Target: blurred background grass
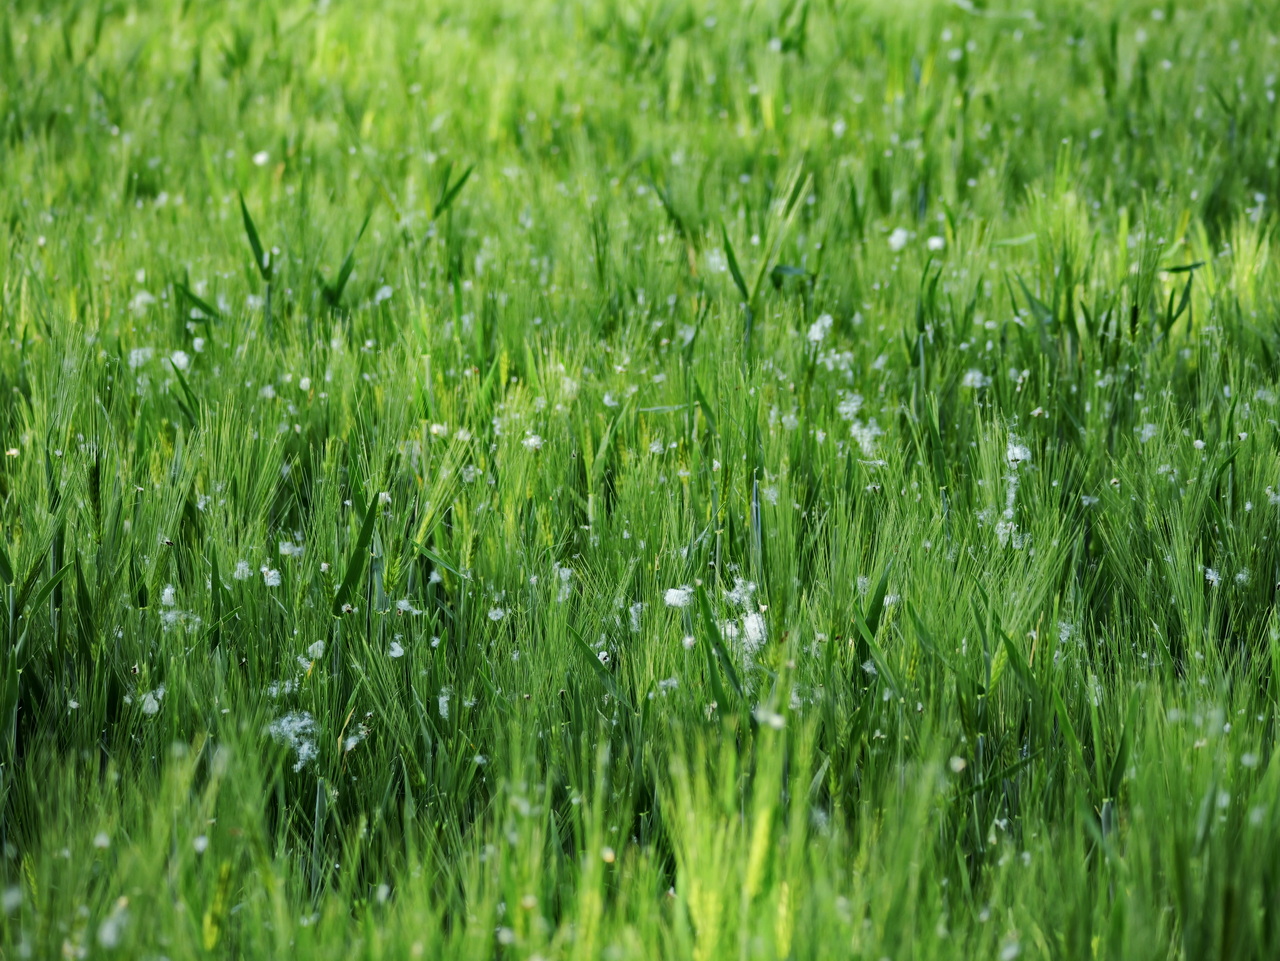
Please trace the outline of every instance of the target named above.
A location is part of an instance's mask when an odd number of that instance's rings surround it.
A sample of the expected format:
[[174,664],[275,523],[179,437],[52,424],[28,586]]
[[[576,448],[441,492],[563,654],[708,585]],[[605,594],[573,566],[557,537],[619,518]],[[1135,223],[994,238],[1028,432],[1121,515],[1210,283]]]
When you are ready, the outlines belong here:
[[1276,947],[1275,616],[1277,282],[1270,256],[1277,174],[1274,4],[759,2],[479,3],[8,3],[0,27],[0,436],[0,576],[5,602],[0,800],[5,954],[52,956],[544,957],[1274,957]]

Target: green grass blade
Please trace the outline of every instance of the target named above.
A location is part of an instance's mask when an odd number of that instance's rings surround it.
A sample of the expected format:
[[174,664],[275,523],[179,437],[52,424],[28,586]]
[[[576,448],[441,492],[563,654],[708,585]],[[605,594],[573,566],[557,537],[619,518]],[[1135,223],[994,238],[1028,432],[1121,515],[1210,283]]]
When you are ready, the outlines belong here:
[[248,210],[243,194],[239,194],[239,201],[244,229],[254,258],[254,263],[263,280],[267,282],[271,280],[271,266],[270,261],[262,246],[256,226]]
[[372,497],[367,507],[362,524],[355,542],[352,546],[345,573],[336,593],[331,608],[331,613],[335,616],[342,616],[344,605],[347,605],[363,573],[373,536],[377,511],[378,498]]
[[473,173],[475,165],[471,164],[450,187],[447,171],[441,196],[434,207],[432,213],[432,220],[438,219],[448,211]]

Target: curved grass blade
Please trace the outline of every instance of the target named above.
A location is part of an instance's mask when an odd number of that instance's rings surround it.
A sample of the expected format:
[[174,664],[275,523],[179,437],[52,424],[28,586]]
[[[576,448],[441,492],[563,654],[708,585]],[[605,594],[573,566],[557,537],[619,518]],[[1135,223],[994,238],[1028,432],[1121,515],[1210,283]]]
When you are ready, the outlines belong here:
[[193,429],[198,427],[200,404],[199,400],[190,387],[185,377],[177,366],[173,365],[172,370],[175,375],[184,398],[175,397],[176,402]]
[[724,251],[732,277],[744,301],[749,304],[751,295],[738,263],[733,246],[729,238],[726,225],[722,224],[722,234]]
[[323,289],[324,298],[330,308],[337,308],[345,288],[354,270],[355,262],[354,258],[356,249],[367,228],[372,216],[372,210],[366,216],[356,236],[341,265],[338,273],[332,285],[324,284]]
[[619,703],[634,714],[634,708],[627,699],[623,697],[613,674],[604,665],[579,632],[574,628],[570,626],[570,633],[574,641],[574,647],[589,664],[593,672],[600,680],[610,695]]
[[377,499],[373,498],[369,504],[351,556],[348,562],[345,574],[335,595],[331,610],[334,616],[340,616],[363,572],[365,561],[373,535],[377,509]]
[[464,575],[453,565],[447,561],[436,552],[427,547],[415,542],[414,546],[422,555],[438,567],[452,574],[460,579],[464,579]]
[[472,164],[464,171],[453,185],[449,187],[448,180],[449,171],[446,169],[445,185],[440,198],[433,210],[432,215],[433,220],[437,219],[449,209],[472,174],[476,165]]
[[269,260],[265,254],[254,222],[248,210],[242,192],[239,198],[245,232],[255,258],[255,265],[265,282],[271,280],[271,269]]
[[190,318],[195,322],[208,323],[212,320],[220,321],[223,319],[220,312],[206,301],[194,293],[186,283],[175,282],[174,287],[176,292],[200,312],[203,316]]
[[868,601],[864,615],[865,625],[870,636],[874,639],[884,612],[889,577],[893,564],[891,559],[886,565],[875,589]]
[[708,666],[709,676],[713,691],[718,703],[725,704],[727,699],[720,677],[721,670],[740,701],[743,697],[743,691],[732,662],[724,648],[719,629],[716,623],[705,588],[699,585],[697,589],[698,605],[708,638]]

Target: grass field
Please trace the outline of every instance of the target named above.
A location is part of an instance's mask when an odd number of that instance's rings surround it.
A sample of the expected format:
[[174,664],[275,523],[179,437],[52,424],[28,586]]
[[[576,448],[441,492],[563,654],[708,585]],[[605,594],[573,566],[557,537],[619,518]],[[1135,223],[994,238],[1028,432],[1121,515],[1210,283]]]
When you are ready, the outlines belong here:
[[1273,606],[1280,574],[1280,274],[1272,252],[1280,191],[1280,5],[1269,2],[737,0],[7,1],[0,5],[0,588],[0,957],[26,958],[927,959],[1262,959],[1280,957],[1280,624]]

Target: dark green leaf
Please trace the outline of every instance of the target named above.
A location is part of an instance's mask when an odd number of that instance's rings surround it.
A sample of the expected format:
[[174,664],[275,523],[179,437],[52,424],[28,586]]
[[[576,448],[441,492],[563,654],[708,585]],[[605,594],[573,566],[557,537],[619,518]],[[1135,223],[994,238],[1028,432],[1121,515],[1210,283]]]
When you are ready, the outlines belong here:
[[262,247],[256,227],[248,209],[242,194],[239,196],[244,228],[253,253],[256,267],[265,281],[270,281],[271,277],[270,263]]
[[474,169],[474,163],[466,169],[451,187],[448,183],[448,170],[446,176],[441,197],[433,209],[432,216],[433,220],[437,219],[449,209],[470,177]]
[[39,608],[70,571],[73,565],[69,561],[46,581],[32,599],[30,607],[34,610]]
[[210,320],[223,320],[221,313],[207,302],[195,294],[185,283],[178,282],[173,285],[176,292],[204,315],[200,318],[191,318],[195,320],[201,320],[206,322]]
[[727,229],[722,223],[722,233],[724,249],[732,277],[745,303],[749,302],[750,298],[748,287],[742,274],[731,242],[728,236]]
[[341,616],[343,606],[347,603],[363,572],[366,558],[373,535],[377,510],[377,498],[373,497],[370,501],[365,513],[364,519],[349,559],[344,577],[335,595],[331,610],[334,616]]
[[719,628],[715,620],[705,588],[700,585],[697,588],[697,599],[709,645],[708,655],[708,666],[711,684],[718,703],[724,708],[727,703],[717,667],[717,662],[740,701],[743,697],[742,688],[731,660],[723,645]]

